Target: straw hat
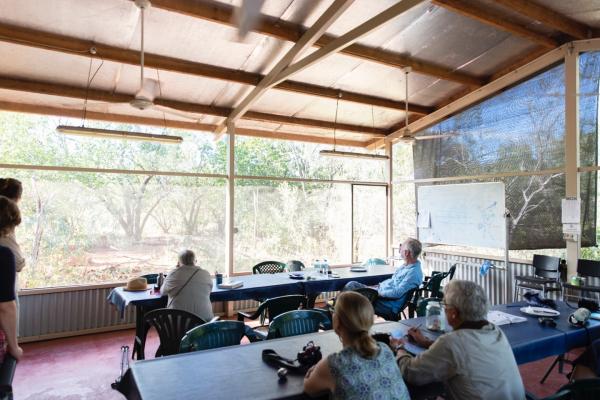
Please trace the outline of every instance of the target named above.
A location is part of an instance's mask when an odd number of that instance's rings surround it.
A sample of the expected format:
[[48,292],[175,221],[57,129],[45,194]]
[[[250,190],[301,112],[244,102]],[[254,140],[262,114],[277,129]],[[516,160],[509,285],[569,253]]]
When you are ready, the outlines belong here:
[[136,277],[138,278],[132,278],[128,280],[126,288],[123,289],[126,291],[142,291],[147,290],[148,287],[146,278],[140,277]]

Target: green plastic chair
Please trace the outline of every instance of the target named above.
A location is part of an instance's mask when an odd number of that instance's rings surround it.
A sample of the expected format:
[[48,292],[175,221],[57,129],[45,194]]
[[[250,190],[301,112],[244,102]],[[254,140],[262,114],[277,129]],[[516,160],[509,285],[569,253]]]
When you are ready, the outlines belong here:
[[369,258],[369,259],[362,263],[362,265],[387,265],[387,263],[385,260],[378,258]]
[[183,310],[162,308],[151,311],[144,315],[144,332],[141,338],[135,338],[138,342],[139,348],[138,360],[145,358],[145,344],[148,331],[151,326],[155,328],[159,336],[160,344],[156,352],[155,357],[177,354],[179,351],[181,339],[189,330],[195,327],[207,323],[203,319],[192,313]]
[[331,323],[328,317],[323,313],[313,310],[296,310],[284,313],[278,316],[271,321],[266,339],[280,338],[317,332],[323,326]]
[[188,331],[181,341],[180,346],[180,353],[191,352],[235,345],[239,345],[246,331],[246,327],[243,322],[233,321],[215,321],[197,327]]
[[281,262],[275,261],[265,261],[255,265],[252,269],[253,274],[272,274],[284,272],[286,268],[286,264]]
[[271,321],[279,315],[285,312],[299,309],[302,306],[306,307],[306,297],[302,295],[287,295],[268,299],[259,305],[258,309],[254,313],[238,312],[237,320],[243,323],[245,319],[255,320],[263,315]]
[[301,261],[297,260],[289,260],[286,265],[288,272],[294,272],[301,271],[305,269],[305,266]]
[[145,274],[147,275],[142,275],[141,277],[146,279],[147,280],[147,284],[156,284],[158,280],[158,275],[160,274]]

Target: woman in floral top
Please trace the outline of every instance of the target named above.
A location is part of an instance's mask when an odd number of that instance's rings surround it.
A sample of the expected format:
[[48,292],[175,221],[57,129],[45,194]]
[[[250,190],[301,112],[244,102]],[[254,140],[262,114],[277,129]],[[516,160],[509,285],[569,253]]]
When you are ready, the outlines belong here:
[[358,399],[362,400],[379,399],[409,399],[408,392],[396,363],[394,354],[386,345],[375,341],[369,334],[369,330],[373,323],[374,312],[371,304],[363,295],[349,291],[340,294],[337,299],[333,319],[333,327],[343,344],[343,348],[340,352],[329,355],[308,371],[304,381],[304,391],[310,395],[315,395],[328,390],[333,393],[333,399]]

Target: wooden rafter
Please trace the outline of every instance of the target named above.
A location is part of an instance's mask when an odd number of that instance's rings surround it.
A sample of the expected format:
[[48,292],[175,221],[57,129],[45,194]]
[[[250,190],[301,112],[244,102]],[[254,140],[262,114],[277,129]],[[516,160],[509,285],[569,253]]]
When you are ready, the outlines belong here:
[[267,90],[275,86],[273,80],[300,55],[306,50],[311,47],[314,43],[344,12],[352,4],[354,0],[335,0],[323,14],[319,18],[301,37],[286,54],[285,53],[271,70],[254,88],[251,92],[240,101],[232,111],[225,121],[217,130],[218,134],[221,134],[229,123],[233,123],[244,115],[256,101],[258,101]]
[[[127,49],[67,36],[0,23],[0,41],[12,43],[75,55],[95,58],[133,65],[139,65],[139,52]],[[145,66],[153,68],[195,76],[210,78],[250,85],[255,85],[263,79],[264,75],[216,66],[170,57],[145,53]],[[396,101],[385,98],[340,90],[322,86],[293,81],[285,81],[276,86],[275,89],[325,98],[337,99],[340,92],[344,101],[400,110],[404,110],[406,105],[403,101]],[[409,104],[409,112],[425,115],[434,110],[430,107]],[[95,55],[90,53],[92,46],[96,51]]]
[[565,16],[531,0],[496,0],[496,3],[530,18],[539,21],[545,25],[567,34],[572,37],[578,39],[585,39],[592,36],[591,28],[586,25]]
[[[86,111],[86,119],[93,120],[134,124],[163,127],[186,130],[199,131],[207,133],[211,133],[216,127],[216,125],[157,118],[151,118],[119,114],[105,113],[90,111]],[[82,111],[78,110],[56,107],[10,102],[0,101],[0,110],[34,114],[78,118],[82,118]],[[313,143],[328,144],[333,144],[333,139],[329,137],[315,136],[277,131],[273,132],[260,129],[253,129],[238,127],[236,130],[236,134],[244,136],[259,137],[282,140],[289,140]],[[342,139],[336,139],[336,144],[355,147],[363,147],[368,143],[364,141]]]
[[[394,67],[411,67],[414,72],[475,87],[482,86],[485,82],[478,77],[465,73],[460,72],[432,63],[416,59],[397,53],[367,46],[358,44],[354,44],[343,49],[341,53],[366,60]],[[218,2],[177,0],[152,0],[153,7],[230,26],[234,26],[234,7]],[[263,15],[259,19],[257,26],[253,28],[255,32],[275,37],[281,40],[296,42],[307,29],[301,25],[292,23],[271,16]],[[324,35],[316,41],[315,46],[322,47],[328,45],[337,38],[330,35]]]
[[433,3],[452,11],[492,26],[532,41],[541,45],[547,48],[555,48],[561,44],[554,39],[530,29],[517,23],[513,22],[481,5],[471,0],[432,0]]
[[[0,76],[0,88],[5,89],[73,98],[84,99],[114,103],[128,103],[134,95],[92,89],[88,90],[78,87],[44,82],[10,78]],[[328,129],[334,128],[358,133],[372,137],[384,137],[387,131],[383,129],[341,123],[305,118],[292,117],[281,115],[257,112],[250,112],[245,115],[244,119],[256,120],[295,125],[316,127]],[[153,101],[157,105],[169,107],[180,111],[224,117],[230,114],[231,108],[214,106],[158,98]]]
[[276,76],[270,84],[274,85],[287,79],[331,55],[341,51],[350,46],[364,36],[377,29],[390,20],[414,7],[424,0],[403,0],[370,19],[341,36],[336,38],[326,45],[314,52],[291,65]]

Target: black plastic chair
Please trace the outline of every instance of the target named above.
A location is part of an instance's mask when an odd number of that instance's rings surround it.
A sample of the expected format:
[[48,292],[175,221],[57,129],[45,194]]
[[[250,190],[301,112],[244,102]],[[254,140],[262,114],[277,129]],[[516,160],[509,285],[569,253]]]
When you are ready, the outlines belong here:
[[316,332],[325,325],[332,323],[324,313],[314,310],[296,310],[284,313],[276,317],[271,321],[266,339],[272,339],[312,333]]
[[542,292],[544,296],[549,292],[561,292],[560,273],[560,259],[561,258],[535,254],[533,258],[532,265],[534,269],[534,274],[531,276],[515,276],[515,287],[513,300],[518,301],[517,297],[521,294],[523,290],[534,290]]
[[[406,311],[408,311],[408,318],[412,318],[414,312],[411,307],[413,300],[417,293],[420,288],[416,288],[412,289],[407,293],[404,304],[402,304],[398,313],[393,313],[387,314],[377,313],[375,314],[389,321],[398,321],[402,319],[406,319],[407,315]],[[394,300],[394,298],[390,298],[386,297],[378,296],[377,299],[382,300]]]
[[[591,278],[600,278],[600,261],[589,260],[579,259],[577,266],[577,275],[580,277],[587,278],[588,281],[590,277]],[[597,294],[600,293],[600,286],[589,285],[587,282],[583,286],[573,285],[569,283],[563,283],[563,289],[576,290],[580,295],[576,297],[590,297],[589,294],[593,293]]]
[[253,274],[272,274],[284,272],[286,268],[286,264],[281,262],[275,261],[265,261],[255,265],[252,269]]
[[144,315],[145,332],[139,340],[139,346],[138,361],[145,358],[144,352],[146,339],[150,326],[156,329],[160,339],[160,344],[154,357],[166,356],[179,353],[180,344],[181,340],[188,331],[195,327],[207,323],[204,320],[192,313],[182,310],[162,308],[151,311]]
[[255,320],[259,318],[261,326],[264,326],[265,319],[271,321],[279,315],[286,312],[299,309],[302,305],[305,309],[307,300],[305,296],[301,295],[287,295],[268,299],[259,305],[258,309],[254,313],[238,312],[237,318],[239,322],[243,322],[247,319]]
[[301,271],[305,269],[305,266],[301,261],[297,260],[291,260],[287,262],[287,270],[290,272],[294,272]]
[[371,303],[372,304],[376,301],[379,295],[377,290],[372,288],[366,287],[364,288],[359,288],[352,290],[355,292],[359,293],[368,299]]
[[529,393],[526,394],[526,398],[530,400],[597,400],[600,396],[600,378],[594,378],[592,379],[584,379],[575,381],[567,384],[560,388],[558,392],[551,396],[540,399]]
[[215,321],[194,328],[188,331],[180,341],[179,352],[183,353],[188,352],[210,349],[235,345],[239,345],[242,339],[245,335],[246,327],[243,322],[233,321]]

